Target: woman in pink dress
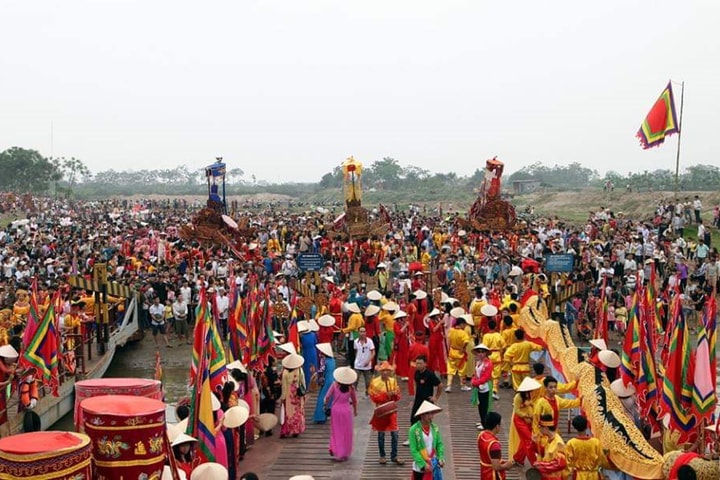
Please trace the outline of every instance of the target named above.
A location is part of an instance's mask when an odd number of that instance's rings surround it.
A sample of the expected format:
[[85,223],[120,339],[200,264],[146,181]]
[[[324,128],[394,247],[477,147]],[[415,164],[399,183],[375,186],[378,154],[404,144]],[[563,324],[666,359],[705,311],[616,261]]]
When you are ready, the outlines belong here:
[[[305,431],[306,425],[304,411],[306,382],[303,372],[302,367],[304,360],[302,356],[295,354],[284,357],[282,361],[283,369],[281,380],[282,387],[282,391],[280,399],[281,405],[281,425],[280,438],[286,438],[289,436],[296,437]],[[299,391],[302,391],[303,395],[298,395]]]
[[348,460],[352,453],[353,445],[353,419],[357,414],[357,405],[356,392],[353,385],[357,380],[357,373],[348,367],[341,367],[336,369],[333,376],[335,381],[324,398],[324,405],[331,405],[331,431],[329,453],[334,459],[342,462]]

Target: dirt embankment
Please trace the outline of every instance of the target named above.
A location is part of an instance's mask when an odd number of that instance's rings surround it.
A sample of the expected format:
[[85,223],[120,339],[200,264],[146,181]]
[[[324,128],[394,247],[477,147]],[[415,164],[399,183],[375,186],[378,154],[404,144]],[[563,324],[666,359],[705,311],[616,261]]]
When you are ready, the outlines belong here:
[[[590,211],[596,211],[603,207],[609,208],[616,213],[623,212],[626,217],[637,219],[648,219],[652,217],[659,202],[674,200],[674,192],[627,192],[618,188],[611,192],[605,192],[595,189],[588,189],[580,191],[574,191],[538,193],[517,196],[512,200],[518,211],[522,211],[526,206],[531,205],[535,208],[536,213],[545,216],[557,216],[564,219],[579,221],[586,220]],[[703,204],[702,217],[708,225],[712,220],[712,210],[716,205],[720,205],[720,192],[706,192],[679,192],[678,197],[683,202],[687,196],[691,201],[695,195],[699,196]]]

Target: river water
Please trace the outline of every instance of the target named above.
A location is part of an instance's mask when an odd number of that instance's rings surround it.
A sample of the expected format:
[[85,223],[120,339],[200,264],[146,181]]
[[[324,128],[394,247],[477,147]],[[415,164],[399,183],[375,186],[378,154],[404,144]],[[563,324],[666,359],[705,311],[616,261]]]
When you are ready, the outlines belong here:
[[[161,363],[163,371],[163,386],[167,403],[175,403],[181,398],[188,396],[188,391],[187,387],[192,349],[190,345],[178,345],[174,342],[174,347],[170,349],[163,346],[156,348],[151,336],[147,335],[144,339],[117,349],[111,364],[104,378],[143,378],[150,379],[154,378],[155,368],[155,354],[158,350],[161,355]],[[50,430],[69,431],[75,430],[72,411],[51,427]]]

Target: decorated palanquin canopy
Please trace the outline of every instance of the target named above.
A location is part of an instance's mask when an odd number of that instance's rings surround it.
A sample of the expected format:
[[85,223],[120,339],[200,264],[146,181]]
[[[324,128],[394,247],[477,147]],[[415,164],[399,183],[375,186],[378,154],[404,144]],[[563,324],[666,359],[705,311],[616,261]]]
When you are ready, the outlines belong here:
[[89,436],[72,432],[44,431],[14,435],[0,439],[0,480],[35,478],[47,480],[64,479],[92,479],[91,463],[92,450]]
[[160,478],[166,458],[165,429],[165,404],[160,400],[124,395],[108,395],[85,399],[81,403],[85,425],[85,431],[92,441],[93,459],[96,478],[100,480],[123,478]]
[[105,395],[130,395],[161,400],[163,398],[161,381],[156,380],[137,378],[100,378],[80,381],[75,383],[75,395],[74,414],[75,430],[79,432],[84,432],[84,426],[82,410],[79,406],[84,399]]
[[355,201],[359,203],[362,199],[362,186],[361,181],[363,168],[362,163],[356,160],[351,156],[342,164],[343,178],[344,194],[346,203]]

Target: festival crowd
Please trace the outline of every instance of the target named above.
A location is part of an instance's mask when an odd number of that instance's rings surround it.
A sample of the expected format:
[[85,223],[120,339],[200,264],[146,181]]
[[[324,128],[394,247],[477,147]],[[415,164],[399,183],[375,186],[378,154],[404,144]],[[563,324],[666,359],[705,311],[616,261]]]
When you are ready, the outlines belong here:
[[[442,479],[446,447],[434,418],[442,394],[465,395],[477,411],[478,449],[482,480],[498,480],[511,468],[536,468],[543,479],[595,479],[614,469],[580,411],[575,384],[558,378],[538,345],[518,325],[524,298],[534,292],[550,304],[552,318],[561,322],[575,339],[589,343],[585,356],[611,384],[628,415],[652,442],[650,429],[636,409],[634,388],[620,382],[618,348],[626,333],[632,294],[639,285],[655,282],[661,322],[666,325],[672,296],[679,295],[691,330],[698,330],[705,307],[717,293],[720,262],[717,249],[711,246],[711,226],[718,227],[718,206],[709,219],[700,201],[660,202],[652,216],[636,220],[602,206],[581,225],[572,225],[555,218],[537,218],[516,231],[487,234],[460,229],[456,214],[422,213],[417,209],[394,211],[388,235],[357,242],[329,236],[334,213],[291,213],[274,204],[231,213],[232,218],[246,218],[247,236],[231,248],[225,245],[208,246],[182,236],[182,226],[190,223],[195,208],[184,201],[64,201],[42,198],[20,199],[5,194],[1,209],[25,216],[0,230],[0,358],[0,386],[11,385],[35,279],[40,301],[46,303],[59,288],[63,299],[60,322],[66,335],[65,352],[76,349],[72,335],[93,332],[91,293],[65,287],[69,275],[90,275],[95,264],[107,263],[109,279],[136,289],[141,325],[159,347],[173,348],[192,343],[198,303],[206,298],[223,341],[232,339],[232,307],[255,287],[273,307],[272,326],[276,347],[263,363],[235,361],[227,365],[228,379],[214,392],[215,460],[231,478],[255,478],[241,472],[244,455],[279,423],[279,436],[291,441],[304,433],[307,422],[332,424],[328,452],[336,462],[352,457],[354,420],[360,402],[369,401],[376,407],[370,426],[378,435],[378,462],[409,466],[415,479]],[[201,467],[198,440],[178,430],[171,435],[177,467],[189,478]],[[405,394],[413,398],[410,430],[399,432],[396,404]],[[576,436],[567,442],[558,434],[559,410],[571,409]],[[512,417],[503,419],[494,407],[501,389],[514,389]],[[570,254],[571,268],[554,274],[544,269],[546,256]],[[301,269],[303,254],[321,254],[323,267],[310,275]],[[718,455],[718,443],[691,446],[700,455]],[[608,341],[596,337],[600,314],[607,321]],[[497,437],[501,428],[509,432],[508,459]],[[188,402],[178,402],[178,419],[188,419]],[[314,412],[305,411],[308,395],[318,395]],[[122,318],[124,299],[115,299],[117,320]],[[7,420],[6,399],[3,395],[0,422]],[[64,357],[66,375],[72,374],[72,358]],[[316,301],[303,303],[298,297],[309,292]]]

